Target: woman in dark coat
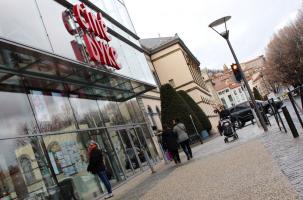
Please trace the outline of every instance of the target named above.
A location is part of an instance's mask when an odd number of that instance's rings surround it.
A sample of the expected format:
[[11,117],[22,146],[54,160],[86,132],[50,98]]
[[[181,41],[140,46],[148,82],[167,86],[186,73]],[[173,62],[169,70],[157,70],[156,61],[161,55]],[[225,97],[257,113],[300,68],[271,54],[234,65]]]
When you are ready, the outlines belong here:
[[164,124],[163,126],[162,139],[162,143],[163,149],[169,151],[169,153],[171,153],[176,164],[181,163],[180,156],[179,158],[178,145],[178,141],[177,143],[178,138],[177,134],[173,132],[171,128]]
[[106,197],[104,198],[107,199],[113,197],[112,191],[112,187],[110,183],[106,173],[106,168],[103,159],[102,151],[98,148],[98,144],[94,141],[90,141],[88,148],[89,164],[87,168],[87,171],[93,174],[98,175],[101,180],[104,184],[106,188],[108,193]]

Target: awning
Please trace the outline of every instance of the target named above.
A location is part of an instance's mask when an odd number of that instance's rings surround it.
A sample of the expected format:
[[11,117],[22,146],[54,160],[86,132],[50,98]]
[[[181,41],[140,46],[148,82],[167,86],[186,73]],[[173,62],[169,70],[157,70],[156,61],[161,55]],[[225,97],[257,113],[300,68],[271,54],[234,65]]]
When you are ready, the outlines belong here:
[[0,91],[22,91],[22,88],[26,88],[26,90],[39,90],[49,92],[57,92],[64,93],[68,95],[78,95],[79,97],[97,99],[105,99],[115,101],[124,101],[155,88],[155,86],[133,79],[123,76],[105,68],[94,68],[86,64],[82,63],[29,47],[4,39],[0,38]]

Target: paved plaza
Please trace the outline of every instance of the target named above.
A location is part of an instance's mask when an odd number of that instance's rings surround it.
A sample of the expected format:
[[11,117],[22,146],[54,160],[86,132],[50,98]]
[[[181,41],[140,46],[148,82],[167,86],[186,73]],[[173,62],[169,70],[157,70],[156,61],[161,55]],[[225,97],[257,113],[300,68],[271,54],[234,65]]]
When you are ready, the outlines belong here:
[[[225,144],[222,137],[216,137],[205,143],[197,146],[193,148],[194,159],[187,161],[182,152],[182,165],[176,166],[172,163],[168,164],[160,163],[155,166],[157,173],[151,174],[150,171],[146,171],[119,187],[115,189],[115,200],[130,199],[150,200],[157,199],[161,200],[172,199],[176,200],[199,199],[228,199],[232,200],[237,199],[303,199],[303,136],[297,139],[293,139],[289,131],[286,133],[280,132],[272,116],[271,119],[272,124],[268,133],[264,133],[255,125],[249,125],[242,129],[238,130],[239,140]],[[299,134],[302,134],[302,129],[298,128]]]

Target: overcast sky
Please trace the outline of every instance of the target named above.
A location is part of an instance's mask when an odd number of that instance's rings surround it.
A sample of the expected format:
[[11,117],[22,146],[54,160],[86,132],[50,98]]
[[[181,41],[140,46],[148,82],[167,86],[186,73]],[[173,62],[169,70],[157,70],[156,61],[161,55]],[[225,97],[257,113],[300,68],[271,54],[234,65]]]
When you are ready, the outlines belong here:
[[221,69],[224,64],[230,65],[233,61],[232,56],[225,41],[218,35],[208,27],[209,23],[216,19],[230,14],[232,17],[228,24],[230,31],[230,40],[232,44],[240,62],[244,62],[263,54],[267,44],[275,32],[289,21],[295,18],[297,10],[302,6],[302,0],[181,0],[124,0],[129,12],[138,35],[141,38],[159,37],[172,36],[177,33],[201,63],[201,68],[206,67],[214,69]]

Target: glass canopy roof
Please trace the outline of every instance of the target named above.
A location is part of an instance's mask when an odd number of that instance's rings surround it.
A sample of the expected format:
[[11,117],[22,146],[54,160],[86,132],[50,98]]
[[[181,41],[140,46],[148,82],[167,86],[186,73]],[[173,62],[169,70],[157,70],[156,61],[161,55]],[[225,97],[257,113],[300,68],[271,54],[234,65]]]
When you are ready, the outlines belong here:
[[95,68],[88,65],[39,50],[28,47],[0,38],[0,90],[5,91],[18,91],[39,90],[47,92],[59,92],[68,95],[77,95],[81,98],[105,99],[115,101],[123,101],[127,100],[154,88],[155,86],[120,75],[106,68]]

